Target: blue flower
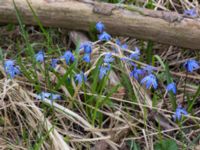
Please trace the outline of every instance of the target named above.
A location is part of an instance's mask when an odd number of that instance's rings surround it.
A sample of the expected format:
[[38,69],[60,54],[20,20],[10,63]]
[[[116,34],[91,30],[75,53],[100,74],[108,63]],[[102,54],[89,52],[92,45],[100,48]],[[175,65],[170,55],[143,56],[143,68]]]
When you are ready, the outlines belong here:
[[87,80],[87,78],[83,72],[80,73],[75,75],[75,81],[79,82],[77,83],[79,84],[83,83],[82,82]]
[[106,53],[105,57],[104,58],[104,63],[110,63],[114,61],[114,58],[113,58],[111,53]]
[[87,63],[90,63],[90,54],[84,54],[83,58],[81,59]]
[[97,24],[96,22],[96,30],[101,33],[104,31],[105,27],[103,23],[102,22],[98,22]]
[[152,85],[154,89],[157,89],[158,85],[157,80],[155,76],[156,75],[150,74],[148,75],[141,80],[141,84],[146,84],[146,88],[149,89]]
[[121,57],[120,60],[126,62],[128,62],[130,60],[126,57]]
[[152,70],[156,70],[155,67],[148,65],[143,69],[149,74],[150,74],[154,71]]
[[103,77],[107,75],[107,73],[110,69],[110,64],[106,65],[108,66],[100,66],[99,69],[100,73],[99,71],[99,78],[100,80],[104,78]]
[[121,46],[121,41],[118,39],[116,39],[115,42],[117,45]]
[[42,93],[38,94],[36,98],[40,100],[45,100],[43,99],[47,98],[51,100],[61,99],[61,96],[59,94],[55,94],[47,92],[40,92]]
[[112,38],[111,37],[108,33],[104,31],[105,32],[102,32],[99,36],[98,34],[98,39],[101,41],[108,41]]
[[51,66],[52,68],[56,68],[58,61],[58,59],[54,58],[51,60]]
[[126,44],[121,44],[121,41],[119,39],[115,39],[117,40],[115,41],[117,45],[118,45],[123,49],[127,49],[128,47],[129,46],[125,43]]
[[60,57],[63,58],[64,58],[66,62],[67,65],[69,65],[69,63],[74,61],[75,59],[75,58],[71,51],[69,51],[69,50],[65,52],[63,56]]
[[12,80],[16,75],[20,74],[20,71],[18,66],[15,66],[15,62],[12,60],[8,60],[4,62],[4,69],[7,75],[9,75]]
[[128,49],[128,45],[126,43],[120,46],[122,47],[120,48],[124,49]]
[[6,71],[6,74],[8,74],[12,80],[16,75],[20,74],[19,68],[15,66],[13,66],[9,67]]
[[42,50],[38,52],[35,56],[36,61],[39,62],[44,62],[44,56],[45,58],[44,50],[43,52]]
[[84,48],[82,49],[84,49],[84,53],[91,53],[92,51],[92,46],[91,42],[85,42],[81,44],[80,49]]
[[183,109],[181,105],[180,105],[176,108],[175,115],[172,116],[175,122],[176,120],[180,121],[182,116],[183,115],[188,115],[188,113],[184,107]]
[[144,71],[141,69],[137,69],[136,66],[133,71],[130,73],[130,77],[134,77],[137,81],[138,80],[140,79],[138,78],[144,74]]
[[184,11],[184,15],[191,16],[192,17],[196,17],[197,16],[197,12],[195,8],[191,8],[193,9],[186,10]]
[[8,68],[15,65],[15,61],[13,60],[6,60],[4,63],[4,68]]
[[191,59],[187,61],[186,61],[183,66],[184,66],[187,71],[190,72],[194,72],[192,71],[196,70],[200,68],[199,64],[196,60],[192,59]]
[[171,93],[172,91],[175,95],[177,90],[176,88],[176,85],[173,81],[172,83],[168,84],[166,90],[167,88],[167,92],[171,91]]
[[138,47],[135,47],[135,51],[130,54],[129,58],[132,59],[138,60],[140,57],[140,51]]

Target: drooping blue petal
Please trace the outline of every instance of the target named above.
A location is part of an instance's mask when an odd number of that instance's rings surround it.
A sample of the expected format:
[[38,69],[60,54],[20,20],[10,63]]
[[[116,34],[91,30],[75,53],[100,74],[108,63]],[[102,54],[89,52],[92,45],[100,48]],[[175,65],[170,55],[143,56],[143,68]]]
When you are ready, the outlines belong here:
[[171,92],[170,91],[175,94],[176,94],[177,88],[176,90],[176,85],[173,81],[172,83],[168,84],[166,90],[167,88],[167,92]]
[[156,68],[152,66],[148,65],[143,69],[149,74],[151,74],[155,69],[156,71]]
[[130,54],[129,58],[131,59],[138,60],[140,57],[141,56],[137,53],[134,52]]
[[179,122],[181,119],[183,114],[184,115],[188,115],[188,113],[184,107],[183,109],[181,105],[178,105],[177,109],[176,107],[175,115],[173,115],[173,117],[174,121],[178,120]]
[[105,57],[104,58],[104,63],[110,63],[114,61],[114,58],[113,58],[111,53],[106,53]]
[[157,89],[158,85],[157,80],[155,76],[156,75],[150,74],[146,76],[141,80],[141,84],[145,84],[147,89],[149,89],[152,85],[154,89]]
[[20,71],[18,67],[16,65],[15,67],[11,67],[9,70],[10,77],[12,80],[15,76],[20,74]]
[[80,49],[84,48],[82,49],[84,49],[84,53],[89,53],[89,55],[92,51],[92,43],[90,42],[85,42],[81,44]]
[[86,81],[87,79],[87,78],[83,72],[80,73],[75,75],[75,81],[79,82],[78,83],[78,84],[82,84],[81,83]]
[[15,61],[13,60],[6,60],[4,63],[4,68],[9,68],[7,67],[14,66],[15,65]]
[[12,60],[6,60],[4,63],[4,69],[7,75],[9,75],[9,76],[12,80],[16,75],[20,74],[20,71],[18,66],[15,66],[15,62]]
[[69,66],[70,62],[74,62],[75,58],[71,51],[69,51],[69,50],[65,52],[63,56],[60,57],[63,58],[64,58],[66,62],[67,66],[68,64]]
[[87,63],[90,63],[90,54],[84,54],[83,58],[81,59]]
[[61,99],[61,95],[57,94],[51,94],[50,99],[53,100],[60,100]]
[[110,69],[110,65],[109,64],[106,66],[100,66],[99,69],[100,73],[99,71],[99,78],[100,80],[104,78],[103,77],[107,75],[107,73]]
[[128,47],[128,45],[126,43],[122,44],[121,45],[121,41],[119,39],[115,39],[117,40],[115,41],[118,46],[119,46],[123,49],[127,49]]
[[46,98],[47,98],[51,100],[56,100],[57,98],[57,100],[61,99],[61,96],[59,94],[55,94],[47,92],[41,92],[41,93],[37,95],[36,99],[43,100]]
[[122,47],[120,48],[124,49],[128,49],[128,45],[126,43],[120,46]]
[[121,41],[117,38],[115,41],[115,43],[119,46],[121,46]]
[[184,11],[184,15],[186,15],[192,17],[197,17],[198,14],[197,13],[196,9],[194,8],[187,10]]
[[104,31],[105,27],[103,23],[102,22],[98,22],[97,24],[96,22],[96,30],[101,33]]
[[138,47],[135,47],[135,51],[130,54],[129,58],[132,59],[138,60],[140,57],[140,51]]
[[108,33],[104,31],[105,32],[102,32],[99,36],[98,34],[98,39],[101,41],[108,41],[112,38],[111,37]]
[[189,72],[194,72],[192,71],[196,70],[200,68],[199,64],[200,63],[193,59],[189,59],[191,60],[187,60],[183,65],[185,69]]
[[45,55],[43,50],[40,50],[36,55],[35,53],[35,57],[36,61],[42,63],[40,62],[44,62],[44,59]]
[[51,66],[52,68],[56,68],[58,61],[58,59],[54,58],[51,60]]
[[131,77],[133,77],[137,80],[139,80],[139,76],[140,78],[144,73],[145,72],[141,69],[139,69],[135,67],[131,73],[130,74]]

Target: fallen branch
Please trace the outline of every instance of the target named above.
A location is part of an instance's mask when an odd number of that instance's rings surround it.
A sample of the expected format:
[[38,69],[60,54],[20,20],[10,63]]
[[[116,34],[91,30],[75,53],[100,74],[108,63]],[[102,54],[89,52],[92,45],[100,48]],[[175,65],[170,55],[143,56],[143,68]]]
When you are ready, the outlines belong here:
[[[82,0],[67,1],[69,0],[29,0],[31,6],[34,10],[44,26],[59,27],[76,30],[81,30],[88,31],[91,24],[101,20],[106,25],[106,29],[109,33],[117,35],[128,36],[140,39],[150,40],[155,41],[166,44],[179,46],[182,47],[196,49],[200,48],[200,22],[198,18],[194,19],[186,17],[182,15],[176,13],[160,11],[156,11],[144,9],[122,5],[116,5],[112,4],[102,3],[95,2],[88,0],[88,2],[79,2]],[[37,24],[29,7],[26,0],[0,0],[0,23],[17,23],[16,12],[14,7],[13,2],[14,1],[22,16],[25,24],[35,25]]]

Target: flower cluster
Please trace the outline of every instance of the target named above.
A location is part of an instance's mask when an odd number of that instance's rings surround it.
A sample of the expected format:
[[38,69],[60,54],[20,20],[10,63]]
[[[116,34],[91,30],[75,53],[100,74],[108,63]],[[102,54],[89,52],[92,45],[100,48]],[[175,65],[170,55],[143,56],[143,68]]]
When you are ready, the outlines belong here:
[[184,107],[183,109],[181,105],[179,105],[176,109],[175,114],[172,116],[175,122],[176,120],[179,121],[180,121],[182,117],[182,115],[186,115],[184,116],[188,115],[188,113]]
[[92,51],[92,46],[91,42],[85,42],[81,44],[80,49],[84,49],[84,53],[83,60],[84,61],[87,63],[90,63],[90,59]]
[[[156,68],[152,66],[148,65],[141,67],[141,65],[135,65],[141,58],[141,53],[139,48],[135,47],[134,51],[127,50],[128,47],[126,43],[122,44],[120,40],[118,39],[115,41],[118,46],[122,48],[124,53],[127,56],[120,59],[128,63],[132,67],[132,71],[130,73],[130,77],[132,77],[147,89],[153,88],[154,90],[158,89],[159,85],[157,77],[155,72]],[[113,53],[107,51],[104,55],[102,64],[97,68],[99,72],[98,76],[101,81],[108,73],[111,69],[111,63],[114,63]],[[68,50],[59,58],[52,58],[50,64],[51,68],[56,68],[60,60],[64,60],[67,65],[71,65],[75,61],[75,57],[72,51]],[[14,60],[6,60],[4,63],[4,69],[6,74],[12,79],[16,76],[20,74],[20,70],[18,66],[16,66]],[[80,44],[80,48],[84,53],[82,60],[87,63],[91,63],[92,46],[92,42],[88,41]],[[101,22],[96,23],[96,29],[99,33],[98,38],[101,41],[110,41],[111,37],[105,30],[105,25]],[[183,65],[184,69],[189,73],[191,73],[196,70],[200,68],[199,62],[194,59],[188,59]],[[61,99],[61,95],[46,92],[42,92],[36,96],[37,99],[42,100],[49,97],[50,100]],[[187,110],[180,105],[179,104],[173,117],[174,120],[181,120],[182,115],[188,115]],[[73,77],[76,83],[80,85],[87,81],[87,77],[84,72],[80,71],[79,73],[74,75]],[[171,92],[171,94],[177,94],[177,88],[175,82],[172,81],[167,84],[165,89],[167,93]],[[45,51],[41,50],[35,54],[35,61],[42,63],[45,61]],[[191,9],[184,12],[185,15],[188,15],[193,17],[197,15],[195,9]]]
[[69,50],[65,52],[63,56],[61,56],[61,59],[64,59],[67,65],[68,65],[72,62],[74,62],[75,58],[73,54],[70,50]]
[[15,66],[15,61],[11,60],[6,60],[4,63],[4,69],[7,75],[9,75],[9,76],[12,80],[15,76],[20,74],[20,71],[18,66]]
[[[142,77],[142,79],[140,83],[147,86],[146,87],[148,90],[151,86],[155,89],[157,89],[158,85],[156,77],[153,73],[153,70],[155,70],[155,68],[149,65],[142,69],[137,67],[136,64],[133,63],[132,66],[134,66],[134,69],[131,71],[130,76],[130,77],[134,77],[138,82]],[[187,60],[183,65],[187,72],[192,72],[200,68],[199,62],[193,59],[189,59],[191,60]],[[167,93],[168,92],[173,92],[171,93],[176,94],[177,90],[176,85],[173,81],[166,86]],[[138,48],[131,54],[130,54],[129,58],[131,59],[135,59],[135,60],[139,59],[140,54],[140,50]],[[143,75],[147,74],[146,75],[146,76]]]
[[103,23],[102,22],[98,22],[96,25],[96,30],[101,34],[98,35],[98,39],[101,41],[108,41],[112,38],[111,37],[108,33],[104,31],[105,29],[105,27]]
[[111,65],[110,62],[111,64],[114,60],[113,56],[112,58],[112,53],[106,53],[104,59],[103,58],[103,63],[99,68],[99,78],[100,80],[104,78],[103,77],[107,75],[107,72],[111,69]]

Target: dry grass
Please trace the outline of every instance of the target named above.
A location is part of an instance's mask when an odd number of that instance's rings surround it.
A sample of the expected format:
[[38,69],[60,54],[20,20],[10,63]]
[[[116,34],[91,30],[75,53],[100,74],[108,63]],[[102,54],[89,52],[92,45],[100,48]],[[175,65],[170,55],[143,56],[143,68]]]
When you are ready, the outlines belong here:
[[[5,74],[1,63],[0,97],[0,149],[13,149],[17,150],[30,149],[58,150],[79,149],[90,149],[95,150],[118,149],[125,150],[130,148],[127,143],[131,140],[139,144],[141,149],[152,150],[155,142],[161,137],[172,139],[179,145],[179,149],[198,149],[199,139],[198,137],[200,133],[199,126],[200,119],[199,108],[200,97],[199,96],[193,109],[192,114],[188,115],[181,125],[173,122],[171,117],[174,113],[169,99],[164,90],[163,82],[159,87],[163,87],[160,91],[164,96],[159,98],[159,101],[156,107],[152,104],[153,98],[151,91],[145,90],[137,81],[132,78],[127,79],[131,82],[133,94],[136,98],[136,102],[127,98],[127,87],[123,87],[122,93],[116,93],[109,97],[112,102],[112,108],[107,105],[101,108],[97,108],[90,104],[85,103],[81,98],[84,94],[95,97],[106,97],[106,94],[96,95],[89,91],[86,92],[74,83],[72,88],[76,91],[72,96],[64,85],[58,91],[63,94],[64,100],[52,102],[48,99],[41,101],[36,100],[36,94],[32,84],[24,77],[19,77],[14,80],[8,79]],[[177,103],[187,104],[183,92],[191,94],[195,93],[200,83],[200,70],[188,76],[182,68],[182,63],[191,58],[200,59],[200,52],[192,50],[184,50],[178,47],[163,45],[156,43],[153,47],[153,54],[159,55],[164,62],[169,62],[170,70],[173,77],[177,84],[178,93],[176,96]],[[21,36],[18,27],[9,32],[3,26],[1,32],[2,40],[0,40],[1,48],[5,50],[5,59],[12,55],[12,51],[19,47],[23,47],[24,43],[17,43]],[[197,1],[190,2],[186,0],[182,1],[162,0],[157,0],[152,2],[156,9],[171,10],[181,12],[186,8],[199,7]],[[104,52],[114,46],[119,50],[119,54],[115,54],[116,59],[124,56],[124,51],[112,41],[102,44],[98,42],[94,44],[93,58],[94,56],[93,65],[85,72],[89,75],[96,66],[96,62],[104,54],[95,53],[101,50]],[[87,114],[86,107],[92,110],[95,110],[103,115],[103,122],[101,125],[95,124],[93,126]],[[145,57],[145,50],[148,42],[142,42],[138,40],[121,37],[119,38],[128,44],[130,49],[134,49],[135,46],[140,46]],[[54,48],[58,47],[68,47],[72,44],[63,36],[64,30],[59,30],[59,36],[56,35]],[[30,37],[36,43],[45,40],[43,36],[34,26],[27,29],[31,30]],[[123,63],[124,73],[129,76],[131,68],[127,63]],[[42,75],[38,72],[39,79],[43,89],[48,89],[45,85]],[[164,68],[156,61],[157,73],[162,73]],[[66,73],[61,64],[56,70],[61,74]],[[145,6],[148,1],[137,0],[136,4]],[[51,75],[51,82],[57,82],[56,76]],[[113,68],[114,74],[120,75],[120,70]],[[135,61],[142,66],[146,66],[147,64]],[[122,82],[121,76],[118,76],[119,80],[116,82]],[[186,88],[184,88],[186,77],[187,79]],[[92,83],[87,83],[88,87]],[[108,85],[111,89],[113,85]],[[196,140],[194,145],[191,144]],[[57,33],[57,30],[52,31]],[[56,41],[63,41],[58,43]],[[120,96],[115,94],[121,94]]]

